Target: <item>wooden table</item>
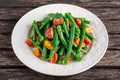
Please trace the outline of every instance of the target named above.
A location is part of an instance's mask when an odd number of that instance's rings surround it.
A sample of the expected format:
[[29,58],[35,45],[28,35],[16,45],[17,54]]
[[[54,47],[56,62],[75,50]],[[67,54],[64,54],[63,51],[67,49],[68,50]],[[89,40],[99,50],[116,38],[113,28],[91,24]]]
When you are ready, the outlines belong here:
[[[120,80],[120,37],[120,0],[0,0],[0,80]],[[58,77],[50,76],[38,73],[28,68],[18,60],[18,59],[15,55],[11,46],[11,34],[14,27],[17,21],[27,12],[33,9],[42,5],[48,4],[52,4],[50,3],[65,3],[72,4],[83,7],[89,10],[95,14],[102,20],[106,27],[108,31],[109,35],[109,44],[108,49],[105,55],[100,62],[90,69],[82,73],[76,75],[65,77]]]

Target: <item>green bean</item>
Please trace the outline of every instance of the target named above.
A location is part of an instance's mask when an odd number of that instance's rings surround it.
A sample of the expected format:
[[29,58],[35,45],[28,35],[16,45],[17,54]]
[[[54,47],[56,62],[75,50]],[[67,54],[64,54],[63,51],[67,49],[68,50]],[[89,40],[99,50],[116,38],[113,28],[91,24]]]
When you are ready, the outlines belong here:
[[40,42],[41,42],[45,39],[44,38],[40,32],[36,21],[35,22],[34,20],[33,25],[37,33],[40,38]]
[[87,53],[89,49],[87,46],[83,49],[82,53],[83,52],[84,54],[88,54]]
[[57,51],[54,49],[52,51],[51,49],[49,56],[49,60],[52,60],[53,57],[55,52]]
[[54,49],[57,50],[59,42],[58,38],[58,34],[56,30],[56,26],[54,25],[53,24],[54,33],[54,37],[53,41]]
[[74,20],[70,15],[70,13],[65,13],[65,16],[68,17],[69,21],[70,20],[75,26],[76,24]]
[[82,32],[81,36],[80,40],[81,38],[80,45],[78,47],[77,52],[78,56],[80,54],[84,40],[85,36],[86,26],[86,22],[85,24],[84,20],[82,20],[83,27],[82,25],[82,31],[80,32]]
[[81,33],[79,32],[81,32],[79,27],[77,25],[75,28],[75,38],[79,38]]
[[53,24],[54,32],[54,36],[53,43],[54,47],[53,50],[51,50],[49,57],[50,60],[52,60],[54,54],[58,48],[59,40],[58,39],[58,35],[56,30],[56,26],[54,25]]
[[65,16],[67,16],[71,22],[75,25],[75,34],[76,36],[74,37],[78,38],[80,36],[80,32],[81,32],[79,28],[76,24],[73,18],[71,17],[69,16],[71,15],[67,15],[70,13],[66,13]]
[[35,47],[37,47],[41,50],[39,51],[42,51],[41,45],[40,47],[35,41],[31,39],[31,40]]
[[59,52],[59,55],[63,55],[64,53],[65,48],[63,47],[62,46]]
[[37,34],[35,30],[35,28],[33,28],[32,35],[29,37],[32,38],[34,40],[36,40],[36,34]]
[[61,41],[64,46],[67,46],[67,42],[66,42],[61,29],[61,26],[57,26],[57,31]]
[[59,57],[58,64],[63,64],[63,55],[60,55]]
[[68,31],[69,29],[69,20],[66,16],[64,17],[67,29]]
[[42,54],[43,59],[44,61],[47,57],[47,49],[44,45],[43,47]]
[[85,23],[88,24],[92,23],[90,21],[85,19]]
[[54,19],[55,17],[55,13],[49,13],[48,16]]
[[73,41],[73,45],[76,49],[78,47]]
[[71,27],[70,36],[69,41],[67,54],[65,59],[64,64],[67,64],[69,60],[70,55],[72,50],[73,43],[75,35],[75,25],[76,27],[74,20],[71,15],[72,14],[66,13],[66,16],[70,19],[73,24]]
[[82,59],[82,57],[81,56],[77,56],[75,51],[72,50],[72,53],[71,53],[73,56],[76,62],[77,61],[81,61]]
[[52,19],[53,18],[48,18],[44,20],[44,24],[43,22],[42,24],[39,28],[39,30],[40,30],[48,24]]
[[62,26],[65,32],[66,37],[69,38],[69,35],[66,24],[65,23],[64,21],[62,25]]
[[[81,48],[81,52],[85,53],[86,55],[87,51],[83,49],[82,49]],[[73,45],[76,49],[78,46],[74,43],[73,44]]]
[[43,33],[43,35],[46,39],[46,32],[50,26],[50,24],[47,24]]
[[[67,64],[69,60],[70,55],[72,50],[73,43],[75,34],[75,25],[72,25],[70,34],[70,38],[69,41],[67,54],[65,59],[64,64]],[[70,15],[70,17],[71,17],[71,16]]]
[[[44,45],[43,47],[42,54],[43,59],[44,61],[47,57],[47,49]],[[47,26],[45,28],[43,36],[46,38],[44,39],[47,39],[46,34],[47,29],[49,28],[50,24],[47,24]]]
[[96,39],[94,37],[86,32],[86,35],[92,42]]

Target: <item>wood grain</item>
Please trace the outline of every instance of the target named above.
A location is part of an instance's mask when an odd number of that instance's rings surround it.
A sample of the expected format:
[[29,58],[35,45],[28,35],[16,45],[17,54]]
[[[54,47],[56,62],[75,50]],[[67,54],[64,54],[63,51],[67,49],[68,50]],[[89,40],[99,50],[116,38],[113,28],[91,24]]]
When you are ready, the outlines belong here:
[[7,67],[12,66],[22,66],[23,65],[18,59],[15,55],[13,51],[11,50],[0,50],[0,58],[1,56],[0,61],[0,67],[4,66],[2,67],[7,66],[5,67],[9,66]]
[[[119,80],[120,78],[120,41],[120,0],[0,0],[0,80]],[[85,72],[73,76],[63,77],[57,77],[45,75],[35,72],[28,68],[23,64],[18,59],[12,49],[11,44],[11,34],[15,24],[24,14],[33,9],[40,6],[48,4],[52,4],[50,3],[64,3],[71,4],[75,5],[80,6],[89,10],[95,14],[102,20],[106,27],[108,31],[109,35],[109,44],[108,49],[105,55],[101,60],[101,61],[97,63],[94,67]]]
[[[120,10],[120,8],[85,8],[87,9],[94,13],[95,14],[102,20],[107,20],[105,21],[112,20],[120,20],[120,14],[119,16]],[[21,17],[26,13],[31,10],[35,8],[0,8],[0,20],[17,20]]]
[[119,3],[120,5],[120,1],[118,0],[101,0],[103,1],[99,0],[0,0],[0,7],[37,7],[45,4],[58,3],[64,3],[78,5],[82,7],[96,7],[94,8],[99,7],[120,7]]
[[3,80],[92,80],[90,79],[95,80],[119,80],[120,76],[119,77],[120,73],[120,69],[90,69],[87,71],[76,75],[64,77],[60,77],[52,76],[45,75],[38,73],[35,72],[29,69],[0,69],[0,79]]

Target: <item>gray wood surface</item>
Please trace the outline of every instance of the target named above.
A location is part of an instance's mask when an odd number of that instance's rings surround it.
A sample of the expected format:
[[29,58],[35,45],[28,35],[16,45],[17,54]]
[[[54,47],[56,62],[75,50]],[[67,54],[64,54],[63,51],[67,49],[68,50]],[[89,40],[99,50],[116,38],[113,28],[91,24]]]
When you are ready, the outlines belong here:
[[[0,80],[119,80],[120,78],[120,35],[120,0],[0,0]],[[109,44],[108,49],[105,55],[100,62],[90,69],[89,70],[79,74],[67,77],[58,77],[50,76],[38,73],[28,68],[23,64],[18,59],[15,55],[12,49],[11,42],[11,34],[14,27],[16,23],[24,14],[33,9],[40,6],[48,4],[52,4],[53,3],[66,3],[75,5],[80,6],[89,10],[95,14],[102,20],[106,27],[108,31],[109,35]]]
[[80,74],[75,75],[71,76],[63,77],[58,77],[50,76],[38,73],[35,72],[30,70],[31,69],[0,69],[0,78],[3,80],[3,79],[6,80],[119,80],[120,70],[120,69],[116,70],[117,69],[90,69],[87,71]]

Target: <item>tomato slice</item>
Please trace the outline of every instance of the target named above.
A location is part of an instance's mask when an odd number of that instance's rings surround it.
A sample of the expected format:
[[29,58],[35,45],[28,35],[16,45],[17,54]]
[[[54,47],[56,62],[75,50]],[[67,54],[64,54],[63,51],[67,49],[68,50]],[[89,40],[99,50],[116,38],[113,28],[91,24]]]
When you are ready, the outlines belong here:
[[92,42],[87,38],[85,38],[84,41],[85,45],[91,45]]
[[74,43],[78,46],[80,43],[80,38],[76,38],[74,41]]
[[26,44],[30,47],[34,47],[33,42],[32,44],[32,40],[31,42],[28,38],[26,41]]
[[59,54],[55,53],[52,60],[49,62],[55,64],[58,60],[58,55]]
[[39,48],[36,48],[34,52],[34,55],[37,57],[41,57],[42,55],[41,50],[40,52]]
[[48,30],[46,32],[46,34],[47,38],[52,39],[53,39],[54,35],[53,27],[52,27],[48,28]]
[[78,26],[81,27],[82,27],[82,22],[78,19],[75,20],[75,21]]
[[63,17],[62,19],[55,19],[53,20],[53,24],[57,25],[55,26],[61,25],[64,21]]

